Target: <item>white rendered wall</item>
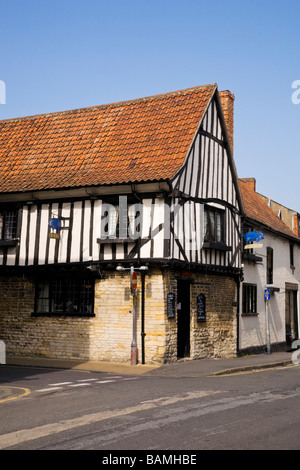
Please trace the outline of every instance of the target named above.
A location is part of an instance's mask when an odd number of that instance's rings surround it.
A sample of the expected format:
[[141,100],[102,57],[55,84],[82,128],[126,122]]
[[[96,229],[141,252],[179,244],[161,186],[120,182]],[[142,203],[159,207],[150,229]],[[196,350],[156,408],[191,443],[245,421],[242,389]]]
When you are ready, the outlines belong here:
[[[255,264],[244,259],[244,280],[241,284],[240,293],[240,332],[239,347],[242,349],[266,345],[266,305],[264,299],[264,291],[266,283],[266,261],[267,247],[273,248],[273,286],[281,290],[272,294],[268,305],[269,311],[270,339],[270,343],[281,343],[286,341],[285,315],[285,283],[292,283],[298,285],[297,303],[298,311],[298,325],[300,325],[299,319],[300,301],[299,303],[300,291],[300,246],[294,243],[294,260],[295,268],[293,271],[290,266],[290,242],[288,239],[264,232],[263,248],[255,249],[255,254],[262,258],[262,262]],[[252,283],[257,285],[257,315],[243,315],[243,304],[242,300],[243,291],[242,287],[244,283]]]

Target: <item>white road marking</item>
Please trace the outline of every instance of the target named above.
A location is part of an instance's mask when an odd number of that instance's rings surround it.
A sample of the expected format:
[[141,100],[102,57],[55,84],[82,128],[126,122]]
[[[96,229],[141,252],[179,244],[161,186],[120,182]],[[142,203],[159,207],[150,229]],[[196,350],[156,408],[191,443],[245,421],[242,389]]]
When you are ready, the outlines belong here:
[[68,385],[74,383],[72,382],[62,382],[58,383],[54,383],[48,385],[55,386]]
[[20,430],[1,435],[0,438],[0,449],[2,449],[36,439],[68,430],[76,427],[83,426],[113,418],[127,415],[142,411],[150,410],[162,406],[179,402],[201,398],[221,392],[210,391],[201,391],[189,392],[184,395],[179,395],[171,397],[163,397],[159,399],[152,400],[122,409],[118,409],[110,411],[106,411],[104,410],[75,418],[64,420],[54,423],[39,426],[32,428]]
[[43,389],[35,390],[39,392],[44,392],[57,390],[61,390],[61,386],[67,385],[70,387],[78,387],[83,386],[92,385],[92,383],[99,384],[111,383],[116,381],[116,379],[121,379],[125,381],[134,380],[138,379],[136,378],[138,377],[126,378],[128,377],[116,376],[111,376],[113,377],[105,378],[105,380],[98,380],[97,378],[83,379],[78,379],[76,383],[72,382],[62,382],[49,384],[51,387]]
[[100,384],[105,383],[113,382],[116,380],[104,380],[102,381],[97,381],[96,383]]
[[61,390],[61,387],[50,387],[52,388],[48,388],[37,390],[35,391],[39,392],[44,392],[56,390]]
[[88,379],[79,379],[78,382],[85,382],[91,381],[95,381],[99,380],[95,378],[92,378]]
[[76,387],[85,386],[89,386],[92,384],[88,383],[78,383],[76,384],[72,384],[68,386],[71,387]]
[[[112,376],[108,377],[105,377],[106,380],[106,378],[109,379],[113,379],[122,378],[122,376]],[[97,380],[96,378],[95,380]]]

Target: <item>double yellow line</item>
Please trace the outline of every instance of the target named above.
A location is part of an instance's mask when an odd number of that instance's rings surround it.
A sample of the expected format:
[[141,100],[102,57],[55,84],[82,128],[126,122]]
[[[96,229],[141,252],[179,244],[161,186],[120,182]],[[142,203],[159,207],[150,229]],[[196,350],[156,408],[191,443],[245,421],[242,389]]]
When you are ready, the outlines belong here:
[[4,389],[4,391],[7,390],[8,392],[8,394],[11,389],[21,390],[23,391],[21,394],[21,392],[16,395],[5,397],[7,398],[0,398],[0,403],[8,401],[17,399],[25,396],[29,394],[30,394],[30,390],[26,388],[19,387],[5,386],[0,386],[0,391]]

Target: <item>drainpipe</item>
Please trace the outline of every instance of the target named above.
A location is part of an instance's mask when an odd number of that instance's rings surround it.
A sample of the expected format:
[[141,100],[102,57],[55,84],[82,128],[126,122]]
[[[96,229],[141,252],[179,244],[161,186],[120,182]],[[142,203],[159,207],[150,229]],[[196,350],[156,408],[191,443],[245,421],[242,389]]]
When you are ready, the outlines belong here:
[[239,327],[240,301],[240,281],[238,277],[237,279],[237,311],[236,315],[237,319],[237,343],[236,347],[237,351],[237,357],[239,357],[240,352],[239,345],[240,327]]
[[[146,335],[144,331],[145,311],[145,273],[142,269],[141,274],[142,290],[141,294],[142,294],[141,316],[141,334],[142,364],[145,364],[145,337]],[[135,189],[135,185],[133,184],[132,183],[131,188],[132,193],[139,202],[142,203],[142,200],[138,194]],[[139,237],[138,244],[138,261],[140,261],[140,239]]]
[[145,272],[141,271],[142,291],[142,296],[141,315],[141,339],[142,359],[142,364],[145,364],[145,337],[146,335],[144,330],[145,310]]

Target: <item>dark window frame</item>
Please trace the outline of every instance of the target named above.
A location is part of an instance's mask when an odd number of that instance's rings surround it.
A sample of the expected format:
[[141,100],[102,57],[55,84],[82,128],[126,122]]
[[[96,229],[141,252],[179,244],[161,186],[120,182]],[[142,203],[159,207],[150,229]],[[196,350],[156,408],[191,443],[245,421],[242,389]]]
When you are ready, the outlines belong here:
[[291,269],[295,269],[294,258],[294,245],[291,241],[289,249],[290,257],[290,267]]
[[[125,211],[119,204],[109,203],[109,208],[112,212],[105,210],[101,219],[101,238],[97,239],[97,243],[117,243],[135,240],[141,238],[142,234],[141,220],[138,224],[136,222],[142,214],[141,214],[139,210],[135,211],[134,216],[134,220],[131,220],[130,209],[135,203],[129,202]],[[134,232],[131,232],[132,228]],[[121,213],[122,219],[120,216]]]
[[257,307],[257,285],[252,283],[243,283],[242,294],[242,315],[256,315],[258,314]]
[[0,210],[0,242],[7,242],[16,240],[18,225],[18,210],[16,209],[6,209],[4,210]]
[[[216,243],[225,244],[225,214],[224,210],[219,209],[212,206],[205,206],[204,211],[204,225],[205,223],[204,231],[204,242],[211,242]],[[218,225],[220,228],[220,237],[218,237]],[[219,224],[218,217],[220,221],[220,226]],[[212,226],[213,223],[213,228]]]
[[271,285],[273,284],[274,278],[273,274],[274,258],[274,251],[272,247],[267,247],[267,252],[266,271],[266,284]]
[[[95,279],[87,277],[83,278],[79,277],[58,277],[54,276],[53,278],[43,278],[35,281],[35,300],[33,316],[67,316],[94,317]],[[90,289],[89,293],[83,289]],[[60,304],[61,308],[55,308]],[[45,296],[41,295],[46,292]],[[76,309],[71,307],[77,306]]]

